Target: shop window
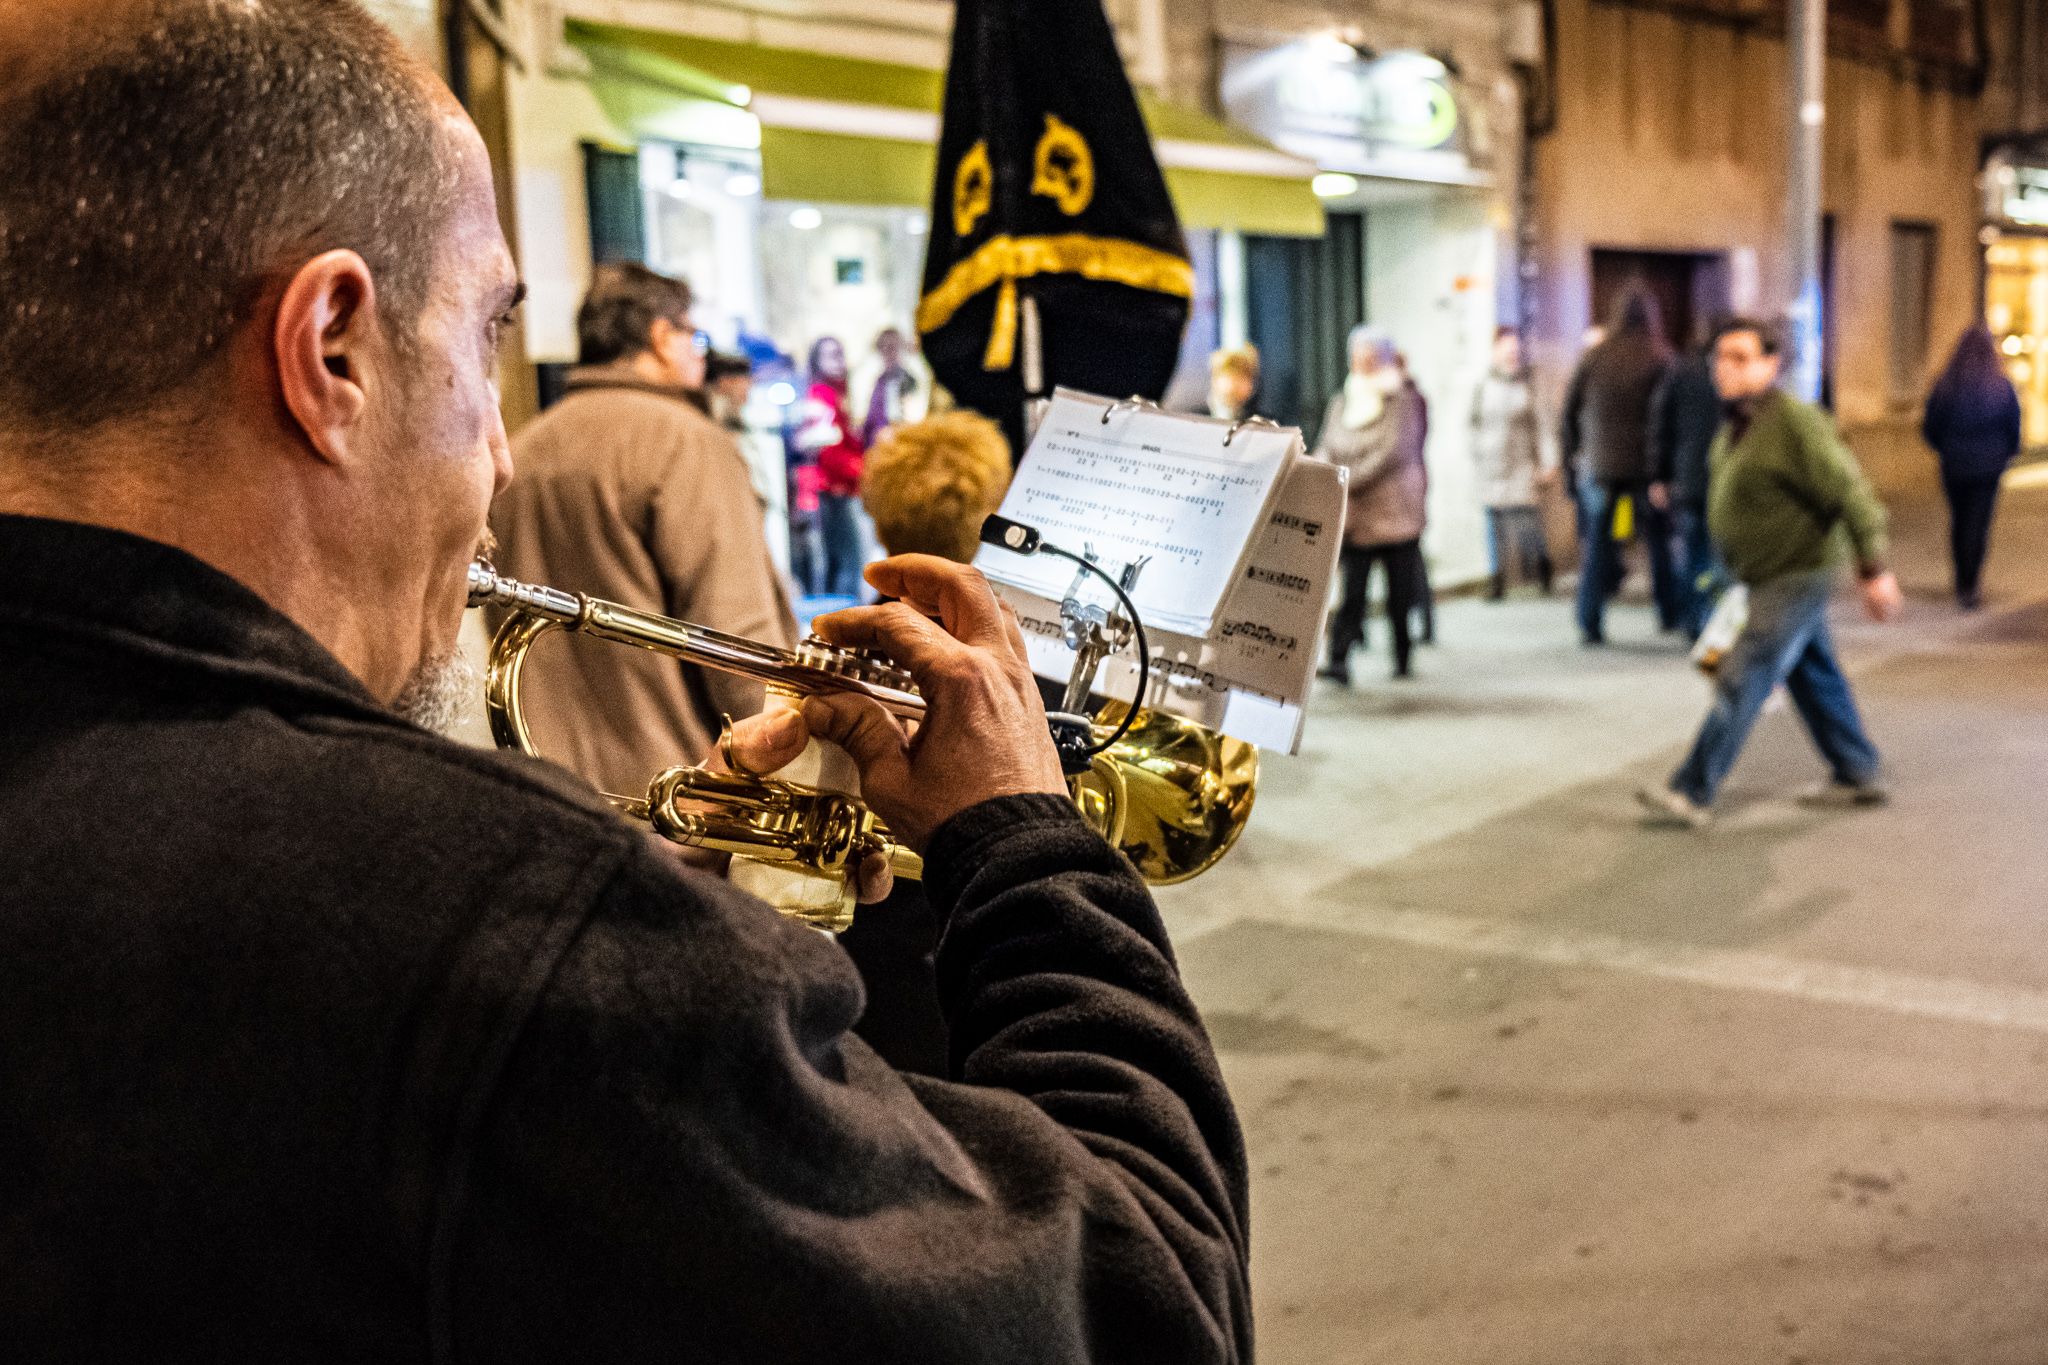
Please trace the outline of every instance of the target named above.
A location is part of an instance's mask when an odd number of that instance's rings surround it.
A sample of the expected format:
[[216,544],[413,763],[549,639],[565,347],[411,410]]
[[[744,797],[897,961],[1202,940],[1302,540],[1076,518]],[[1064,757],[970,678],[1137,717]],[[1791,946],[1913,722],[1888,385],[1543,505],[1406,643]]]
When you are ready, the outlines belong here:
[[1904,405],[1919,401],[1925,384],[1931,337],[1931,322],[1937,234],[1933,224],[1895,221],[1891,226],[1891,305],[1890,390],[1893,401]]

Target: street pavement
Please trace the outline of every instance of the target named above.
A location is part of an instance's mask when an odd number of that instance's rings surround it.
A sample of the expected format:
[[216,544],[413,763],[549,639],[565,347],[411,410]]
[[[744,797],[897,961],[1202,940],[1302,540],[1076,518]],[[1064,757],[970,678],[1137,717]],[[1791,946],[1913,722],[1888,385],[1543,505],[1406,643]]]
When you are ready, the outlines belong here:
[[1704,833],[1643,828],[1630,793],[1675,766],[1707,704],[1707,687],[1639,605],[1618,608],[1606,651],[1581,650],[1564,599],[1443,603],[1439,647],[1421,652],[1415,681],[1384,680],[1384,630],[1355,690],[1317,692],[1300,756],[1268,756],[1250,831],[1217,870],[1161,896],[1191,988],[1217,1040],[1243,1119],[1253,1167],[1253,1272],[1263,1361],[1470,1365],[2048,1362],[2048,838],[2048,480],[2010,493],[1996,534],[1988,611],[1964,618],[1947,603],[1939,508],[1916,499],[1897,513],[1907,617],[1888,628],[1860,622],[1845,596],[1838,633],[1895,793],[1886,810],[1821,814],[1791,800],[1825,774],[1788,707],[1767,714],[1728,787],[1721,821]]

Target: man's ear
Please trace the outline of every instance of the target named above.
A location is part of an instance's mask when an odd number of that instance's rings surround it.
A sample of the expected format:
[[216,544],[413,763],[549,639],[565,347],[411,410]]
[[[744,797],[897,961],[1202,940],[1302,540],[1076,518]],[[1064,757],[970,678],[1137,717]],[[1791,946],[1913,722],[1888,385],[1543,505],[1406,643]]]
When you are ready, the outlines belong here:
[[352,250],[334,250],[307,261],[288,282],[279,304],[272,345],[283,401],[317,454],[336,465],[347,459],[368,403],[365,364],[376,328],[375,288],[369,266]]

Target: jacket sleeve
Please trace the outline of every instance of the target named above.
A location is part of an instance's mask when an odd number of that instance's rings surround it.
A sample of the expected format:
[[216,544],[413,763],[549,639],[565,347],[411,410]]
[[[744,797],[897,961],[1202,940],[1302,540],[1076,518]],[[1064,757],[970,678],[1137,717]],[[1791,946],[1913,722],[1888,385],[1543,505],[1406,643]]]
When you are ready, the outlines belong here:
[[2000,427],[2003,440],[2001,449],[2009,460],[2020,451],[2024,443],[2023,413],[2017,392],[2008,382],[2004,387],[2001,397]]
[[[662,582],[665,610],[671,615],[728,633],[787,647],[795,642],[795,627],[766,545],[763,518],[744,460],[729,434],[707,425],[690,433],[674,471],[653,494],[649,547]],[[728,672],[706,669],[701,674],[714,709],[737,718],[755,713],[762,705],[762,686]]]
[[1946,390],[1938,385],[1930,394],[1924,408],[1921,432],[1924,442],[1939,455],[1943,452],[1947,437],[1948,400]]
[[1799,475],[1808,496],[1833,520],[1838,519],[1847,528],[1860,573],[1867,578],[1884,571],[1888,544],[1886,509],[1830,418],[1817,410],[1804,411],[1795,432]]
[[1581,409],[1584,401],[1588,369],[1586,361],[1582,359],[1571,376],[1560,414],[1559,435],[1562,465],[1569,472],[1576,473],[1583,443]]
[[1673,429],[1676,415],[1674,409],[1680,367],[1673,366],[1659,379],[1652,393],[1648,411],[1646,445],[1650,482],[1668,484],[1674,480],[1676,435]]
[[928,891],[948,923],[938,956],[939,995],[951,1029],[953,1082],[900,1077],[846,1032],[863,1003],[841,949],[727,888],[680,872],[667,852],[648,846],[617,876],[560,962],[511,1052],[468,1165],[467,1196],[448,1242],[447,1359],[508,1361],[690,1359],[779,1361],[1222,1362],[1249,1359],[1251,1329],[1246,1270],[1246,1175],[1241,1137],[1211,1048],[1179,979],[1156,908],[1131,867],[1056,797],[1020,797],[989,802],[950,821],[928,848]]

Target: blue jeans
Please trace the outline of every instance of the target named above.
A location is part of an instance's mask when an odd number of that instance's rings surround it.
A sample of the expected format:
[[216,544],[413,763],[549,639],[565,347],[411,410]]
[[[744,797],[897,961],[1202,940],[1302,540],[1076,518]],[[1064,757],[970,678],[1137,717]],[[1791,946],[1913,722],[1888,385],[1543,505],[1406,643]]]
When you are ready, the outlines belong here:
[[1623,496],[1631,497],[1640,536],[1648,552],[1653,595],[1661,627],[1676,630],[1683,622],[1671,552],[1671,533],[1668,515],[1649,505],[1646,485],[1587,481],[1581,491],[1584,502],[1583,553],[1577,600],[1578,625],[1586,640],[1603,640],[1605,603],[1618,588],[1623,576],[1619,546],[1612,533],[1616,507]]
[[1750,620],[1717,675],[1715,701],[1689,755],[1670,780],[1670,787],[1701,806],[1711,805],[1736,760],[1764,704],[1781,681],[1786,686],[1805,725],[1837,781],[1858,785],[1876,780],[1880,756],[1866,734],[1846,678],[1832,649],[1826,616],[1834,575],[1823,572],[1794,575],[1750,587]]
[[1547,569],[1539,568],[1548,562],[1548,548],[1539,510],[1536,506],[1487,507],[1489,574],[1498,577],[1505,575],[1511,567],[1523,578],[1541,573],[1547,577]]
[[820,522],[824,567],[821,586],[825,595],[858,596],[860,589],[864,556],[858,512],[859,500],[856,496],[822,493],[820,497]]
[[1677,597],[1681,607],[1682,623],[1689,637],[1696,640],[1710,617],[1718,594],[1720,582],[1726,575],[1708,529],[1707,515],[1703,506],[1676,506],[1672,512],[1680,562]]

